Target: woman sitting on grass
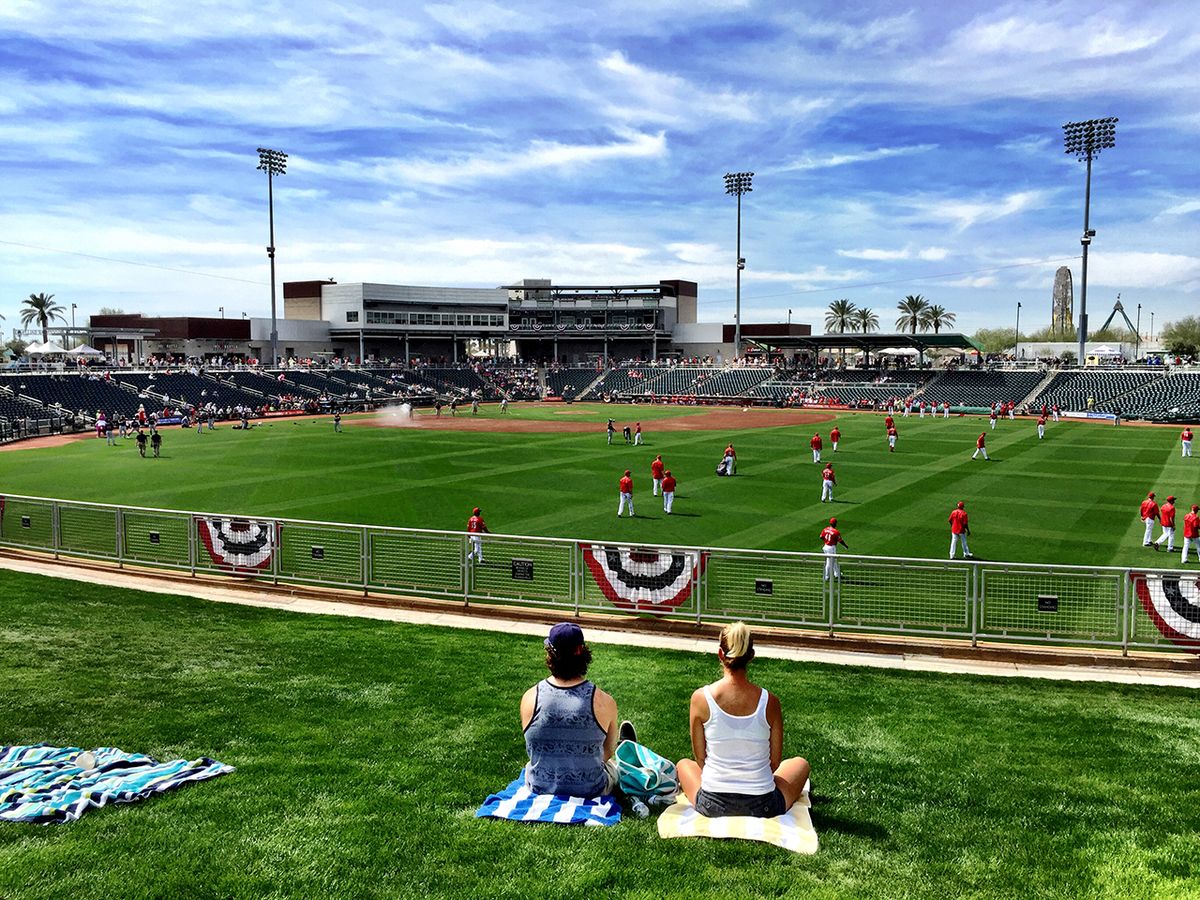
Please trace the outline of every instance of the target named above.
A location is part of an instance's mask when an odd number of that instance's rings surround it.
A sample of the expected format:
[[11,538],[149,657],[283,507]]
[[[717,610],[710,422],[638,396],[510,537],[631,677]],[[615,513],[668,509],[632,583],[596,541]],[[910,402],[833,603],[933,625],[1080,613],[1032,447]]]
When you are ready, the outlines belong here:
[[700,814],[708,817],[745,816],[768,818],[784,814],[800,796],[811,772],[808,761],[798,756],[782,761],[783,723],[780,701],[748,679],[746,668],[755,655],[750,629],[740,621],[722,629],[718,654],[723,670],[723,678],[694,692],[690,704],[690,733],[695,759],[682,759],[677,765],[680,787]]

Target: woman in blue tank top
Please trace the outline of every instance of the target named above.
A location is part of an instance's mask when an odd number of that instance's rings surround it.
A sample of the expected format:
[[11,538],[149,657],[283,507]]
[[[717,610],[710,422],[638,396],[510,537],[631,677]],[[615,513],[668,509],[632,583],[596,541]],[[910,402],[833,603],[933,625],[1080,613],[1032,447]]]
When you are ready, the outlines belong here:
[[560,623],[552,628],[545,642],[546,662],[550,676],[529,689],[521,699],[521,719],[529,760],[526,770],[526,785],[532,792],[542,794],[562,794],[586,798],[611,793],[615,785],[615,768],[609,764],[618,739],[617,707],[613,698],[585,678],[591,655],[580,628],[572,623]]
[[755,654],[749,628],[739,621],[722,629],[718,654],[723,670],[723,678],[694,692],[689,707],[690,732],[695,759],[685,759],[676,764],[681,788],[700,814],[709,817],[748,816],[769,818],[783,814],[799,799],[809,776],[809,763],[801,756],[783,760],[783,718],[779,700],[749,680],[746,669]]

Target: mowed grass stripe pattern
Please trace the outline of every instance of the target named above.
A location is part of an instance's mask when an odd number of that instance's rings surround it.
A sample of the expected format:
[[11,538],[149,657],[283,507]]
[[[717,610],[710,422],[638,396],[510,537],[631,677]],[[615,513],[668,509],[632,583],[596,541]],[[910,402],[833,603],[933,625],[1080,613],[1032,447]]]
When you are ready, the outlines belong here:
[[[1195,896],[1200,870],[1193,843],[1200,830],[1200,722],[1193,692],[1176,689],[937,675],[757,660],[752,674],[782,702],[787,725],[783,753],[811,760],[820,853],[808,858],[750,842],[657,839],[654,821],[630,818],[614,829],[540,827],[474,820],[475,806],[518,772],[525,754],[516,711],[522,691],[545,674],[541,638],[478,633],[231,606],[0,572],[0,742],[119,747],[164,758],[211,756],[238,767],[235,774],[136,805],[92,811],[71,827],[0,827],[0,896],[26,898],[189,897],[759,897],[1180,897]],[[590,674],[613,695],[646,744],[673,759],[689,753],[686,719],[689,694],[718,675],[714,656],[600,646]]]
[[[571,408],[572,421],[588,421],[595,429],[589,433],[503,434],[435,428],[376,428],[347,417],[345,434],[334,434],[328,420],[280,421],[242,433],[223,428],[214,433],[167,431],[163,460],[139,459],[131,441],[113,449],[94,439],[62,447],[0,454],[0,482],[8,492],[126,504],[360,523],[461,530],[473,506],[482,506],[493,532],[645,543],[817,551],[817,532],[835,514],[853,553],[943,558],[949,553],[947,517],[956,500],[966,500],[973,523],[972,549],[979,558],[1092,565],[1167,565],[1171,560],[1143,549],[1136,508],[1148,490],[1178,495],[1181,506],[1200,500],[1200,460],[1180,460],[1176,429],[1107,426],[1072,422],[1050,423],[1045,441],[1038,441],[1032,420],[1003,421],[987,438],[991,463],[969,458],[986,418],[901,419],[897,453],[888,454],[880,416],[848,413],[836,419],[844,437],[837,455],[828,448],[829,421],[818,425],[718,431],[655,431],[653,418],[662,408],[597,406]],[[659,452],[680,481],[674,514],[668,518],[650,492],[649,463]],[[826,438],[825,459],[834,461],[839,483],[833,505],[819,503],[820,467],[812,464],[807,441],[816,429]],[[643,420],[645,446],[607,445],[602,424],[609,413],[624,421]],[[617,481],[626,467],[634,471],[637,518],[617,521]],[[739,451],[739,476],[720,479],[713,473],[725,444],[732,439]],[[548,418],[555,411],[534,406],[514,408],[508,417]],[[501,418],[493,407],[484,416]]]

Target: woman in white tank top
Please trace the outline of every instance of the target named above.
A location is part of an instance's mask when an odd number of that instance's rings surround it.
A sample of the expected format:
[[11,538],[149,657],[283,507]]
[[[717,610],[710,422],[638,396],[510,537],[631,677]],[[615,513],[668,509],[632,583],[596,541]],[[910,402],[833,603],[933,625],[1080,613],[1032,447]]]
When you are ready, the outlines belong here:
[[680,760],[677,766],[681,788],[702,815],[714,817],[737,815],[772,817],[784,813],[800,796],[811,771],[808,762],[799,756],[783,760],[783,718],[779,700],[749,680],[746,669],[755,654],[749,628],[739,621],[721,631],[718,656],[723,668],[723,678],[692,693],[689,718],[694,759]]

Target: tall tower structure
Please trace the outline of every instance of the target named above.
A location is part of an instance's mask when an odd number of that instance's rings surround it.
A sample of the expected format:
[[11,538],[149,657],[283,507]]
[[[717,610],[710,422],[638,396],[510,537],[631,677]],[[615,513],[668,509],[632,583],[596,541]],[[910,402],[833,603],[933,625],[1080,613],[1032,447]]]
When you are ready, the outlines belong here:
[[1057,269],[1053,285],[1052,300],[1051,326],[1056,336],[1063,336],[1071,334],[1074,330],[1073,313],[1073,284],[1071,271],[1066,265]]

